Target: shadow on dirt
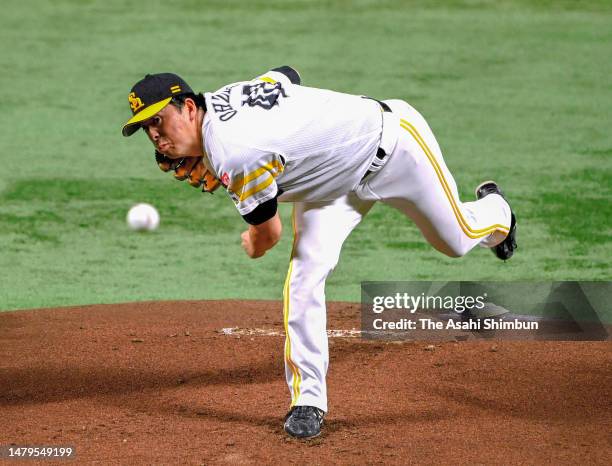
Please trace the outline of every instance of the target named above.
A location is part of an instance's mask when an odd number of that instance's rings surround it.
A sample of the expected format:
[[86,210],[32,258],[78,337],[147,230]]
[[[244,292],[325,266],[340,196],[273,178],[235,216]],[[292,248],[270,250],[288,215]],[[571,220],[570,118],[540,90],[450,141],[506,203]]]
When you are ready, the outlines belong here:
[[284,369],[281,362],[262,361],[251,365],[232,368],[218,368],[196,372],[189,369],[181,370],[176,369],[163,371],[119,368],[112,367],[106,368],[70,367],[69,368],[41,367],[0,369],[0,406],[35,404],[114,395],[126,395],[152,391],[167,390],[188,384],[196,386],[209,386],[213,385],[240,386],[263,383],[283,378]]
[[[372,427],[398,424],[420,424],[424,422],[432,422],[448,418],[452,414],[441,409],[421,411],[405,411],[371,414],[353,413],[347,418],[337,418],[333,416],[327,416],[325,423],[325,432],[330,433],[341,431],[349,431],[365,427]],[[237,407],[236,411],[219,408],[205,407],[190,407],[182,406],[177,409],[163,409],[164,413],[176,415],[187,418],[206,418],[228,423],[249,424],[255,426],[266,427],[273,431],[281,431],[284,417],[257,415],[257,409],[254,407],[250,409],[244,409],[244,407]]]

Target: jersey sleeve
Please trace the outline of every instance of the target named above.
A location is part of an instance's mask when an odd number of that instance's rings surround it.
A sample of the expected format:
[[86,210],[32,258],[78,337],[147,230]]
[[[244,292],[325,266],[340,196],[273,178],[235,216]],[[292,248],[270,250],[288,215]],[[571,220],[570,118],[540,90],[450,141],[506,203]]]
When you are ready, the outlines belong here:
[[275,216],[277,210],[277,206],[278,202],[276,197],[275,197],[257,206],[254,210],[247,214],[243,215],[243,219],[248,223],[252,225],[259,225],[270,219]]
[[293,68],[286,65],[273,69],[254,79],[274,84],[279,81],[283,86],[287,87],[291,84],[297,85],[301,84],[301,78],[298,72]]
[[227,191],[242,216],[249,214],[260,205],[276,197],[279,193],[279,189],[276,183],[276,178],[284,171],[284,161],[280,155],[251,149],[247,154],[239,154],[228,159],[224,165],[221,180],[226,186]]

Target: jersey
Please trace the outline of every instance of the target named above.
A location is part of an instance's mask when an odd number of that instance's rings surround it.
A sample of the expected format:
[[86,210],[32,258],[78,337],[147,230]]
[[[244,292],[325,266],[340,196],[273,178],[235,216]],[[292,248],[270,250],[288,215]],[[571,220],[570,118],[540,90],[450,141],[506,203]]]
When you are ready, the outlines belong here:
[[353,190],[362,179],[373,159],[379,146],[382,128],[382,115],[380,106],[376,101],[358,96],[299,85],[299,76],[291,68],[285,67],[267,73],[253,80],[230,84],[214,92],[204,94],[207,108],[203,123],[202,134],[204,146],[211,167],[224,186],[242,215],[250,213],[259,205],[277,197],[280,202],[333,200]]

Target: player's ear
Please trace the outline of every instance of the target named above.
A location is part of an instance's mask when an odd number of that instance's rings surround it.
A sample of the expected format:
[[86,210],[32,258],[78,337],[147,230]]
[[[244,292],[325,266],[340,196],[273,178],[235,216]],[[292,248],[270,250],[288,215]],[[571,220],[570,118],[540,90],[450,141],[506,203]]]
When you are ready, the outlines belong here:
[[197,115],[197,109],[198,109],[197,105],[194,100],[190,98],[186,98],[184,102],[184,106],[188,113],[189,120],[192,121],[196,119]]

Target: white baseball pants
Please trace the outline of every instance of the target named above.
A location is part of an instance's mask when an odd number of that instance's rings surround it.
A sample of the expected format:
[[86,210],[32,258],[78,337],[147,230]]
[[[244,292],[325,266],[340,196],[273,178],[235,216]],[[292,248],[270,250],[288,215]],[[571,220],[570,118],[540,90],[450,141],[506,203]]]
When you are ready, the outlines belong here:
[[319,202],[296,202],[294,209],[294,242],[290,264],[284,288],[285,362],[286,377],[292,399],[291,406],[302,405],[314,406],[327,412],[326,374],[329,360],[326,326],[325,281],[338,262],[342,244],[377,200],[398,209],[414,221],[430,244],[438,250],[451,257],[461,257],[478,244],[492,248],[508,235],[511,218],[510,207],[500,195],[491,194],[480,200],[462,203],[459,199],[456,184],[443,159],[438,143],[424,118],[407,103],[399,100],[384,101],[393,109],[393,114],[386,114],[384,131],[392,131],[394,141],[387,150],[389,159],[380,171],[370,175],[351,193],[333,201]]

